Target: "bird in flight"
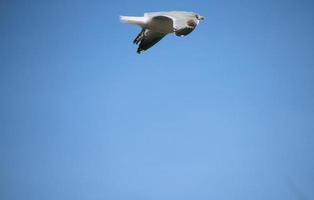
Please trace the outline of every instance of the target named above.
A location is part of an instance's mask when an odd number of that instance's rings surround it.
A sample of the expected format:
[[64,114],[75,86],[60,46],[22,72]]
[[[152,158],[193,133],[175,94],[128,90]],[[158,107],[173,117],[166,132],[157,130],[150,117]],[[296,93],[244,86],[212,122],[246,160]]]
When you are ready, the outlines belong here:
[[177,11],[171,11],[169,12],[153,12],[145,13],[143,17],[127,16],[119,16],[122,22],[140,26],[142,29],[141,31],[134,40],[133,43],[139,45],[136,53],[141,53],[145,51],[154,45],[158,42],[165,36],[170,33],[174,33],[178,36],[182,37],[187,35],[193,31],[201,20],[204,20],[204,17],[198,14],[193,12]]

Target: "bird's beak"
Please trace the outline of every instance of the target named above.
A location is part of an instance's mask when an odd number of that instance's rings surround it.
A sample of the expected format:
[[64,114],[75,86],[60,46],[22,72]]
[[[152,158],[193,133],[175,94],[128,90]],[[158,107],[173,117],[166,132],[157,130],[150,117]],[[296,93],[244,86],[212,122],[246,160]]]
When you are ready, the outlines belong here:
[[204,16],[199,16],[199,20],[204,20],[205,19]]

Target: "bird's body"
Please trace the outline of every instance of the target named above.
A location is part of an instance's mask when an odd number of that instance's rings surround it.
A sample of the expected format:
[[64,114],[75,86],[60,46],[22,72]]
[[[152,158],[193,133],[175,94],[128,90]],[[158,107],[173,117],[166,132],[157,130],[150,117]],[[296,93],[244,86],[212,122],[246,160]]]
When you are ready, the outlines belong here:
[[135,39],[134,43],[139,45],[137,52],[140,53],[146,50],[151,47],[158,42],[165,36],[170,33],[174,33],[178,36],[184,36],[188,34],[193,31],[198,24],[200,20],[202,20],[205,18],[197,14],[192,12],[178,11],[173,11],[169,12],[155,12],[145,13],[143,17],[122,16],[120,17],[121,21],[132,24],[140,26],[142,30]]

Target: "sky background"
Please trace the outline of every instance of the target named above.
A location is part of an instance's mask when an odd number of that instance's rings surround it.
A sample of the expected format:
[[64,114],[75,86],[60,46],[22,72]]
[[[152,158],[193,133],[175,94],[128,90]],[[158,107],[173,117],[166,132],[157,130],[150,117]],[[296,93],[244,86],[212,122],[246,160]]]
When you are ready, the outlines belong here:
[[[66,200],[70,199],[89,200],[209,200],[266,200],[301,200],[314,199],[314,1],[306,0],[237,0],[213,0],[149,1],[139,0],[91,1],[83,0],[29,1],[1,0],[0,8],[0,200]],[[132,41],[141,28],[120,23],[118,15],[141,15],[148,11],[168,11],[173,10],[195,11],[206,17],[188,37],[181,38],[170,35],[142,55],[138,55]]]

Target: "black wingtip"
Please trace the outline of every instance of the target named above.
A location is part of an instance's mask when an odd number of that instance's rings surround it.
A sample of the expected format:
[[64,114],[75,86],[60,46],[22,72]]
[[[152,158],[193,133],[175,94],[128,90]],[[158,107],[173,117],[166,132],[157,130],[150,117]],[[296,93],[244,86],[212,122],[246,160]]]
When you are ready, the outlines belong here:
[[133,44],[138,44],[139,42],[138,38],[136,38],[133,40]]
[[144,35],[145,29],[142,29],[142,30],[136,37],[133,41],[134,44],[139,44],[142,39],[143,39]]
[[138,54],[142,54],[145,50],[144,50],[140,48],[138,48],[137,51]]

